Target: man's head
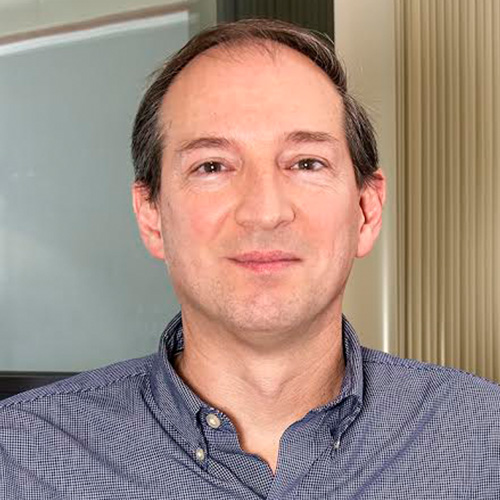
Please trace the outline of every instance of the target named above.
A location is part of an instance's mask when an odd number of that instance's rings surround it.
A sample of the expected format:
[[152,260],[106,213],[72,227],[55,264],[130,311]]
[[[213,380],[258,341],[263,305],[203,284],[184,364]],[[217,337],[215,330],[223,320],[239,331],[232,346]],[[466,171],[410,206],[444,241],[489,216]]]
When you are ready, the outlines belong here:
[[[172,282],[183,309],[235,330],[284,331],[307,323],[333,307],[340,313],[341,296],[354,258],[369,253],[378,233],[384,193],[383,178],[377,170],[377,154],[372,128],[363,110],[347,93],[345,76],[329,42],[299,28],[273,21],[246,21],[213,29],[193,39],[160,72],[143,99],[135,123],[133,145],[135,168],[134,206],[143,240],[152,254],[168,263]],[[277,259],[288,259],[287,263],[268,263]]]

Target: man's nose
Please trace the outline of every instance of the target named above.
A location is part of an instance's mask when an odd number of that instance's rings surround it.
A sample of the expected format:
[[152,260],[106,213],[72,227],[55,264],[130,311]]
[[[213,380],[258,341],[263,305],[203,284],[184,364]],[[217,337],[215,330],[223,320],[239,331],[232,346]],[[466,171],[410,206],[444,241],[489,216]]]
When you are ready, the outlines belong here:
[[281,225],[293,221],[295,217],[295,213],[289,190],[287,190],[286,181],[279,170],[276,168],[265,172],[260,169],[255,169],[255,171],[246,175],[244,181],[240,187],[238,203],[236,208],[235,217],[238,224],[250,228],[273,229]]

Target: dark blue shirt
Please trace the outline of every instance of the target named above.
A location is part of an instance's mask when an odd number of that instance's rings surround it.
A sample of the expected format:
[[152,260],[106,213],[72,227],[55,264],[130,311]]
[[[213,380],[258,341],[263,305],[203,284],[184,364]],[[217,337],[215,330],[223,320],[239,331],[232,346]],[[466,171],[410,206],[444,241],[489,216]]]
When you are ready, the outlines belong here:
[[500,387],[492,382],[458,370],[402,359],[360,346],[354,331],[347,321],[343,320],[343,341],[346,369],[340,395],[328,404],[312,409],[300,420],[289,426],[281,437],[276,476],[264,460],[241,449],[234,425],[226,415],[205,403],[184,384],[171,365],[172,356],[183,348],[182,322],[179,314],[170,323],[162,337],[158,353],[145,358],[127,361],[78,375],[54,384],[18,395],[0,403],[0,500],[44,499],[107,500],[201,499],[205,500],[308,499],[500,499]]

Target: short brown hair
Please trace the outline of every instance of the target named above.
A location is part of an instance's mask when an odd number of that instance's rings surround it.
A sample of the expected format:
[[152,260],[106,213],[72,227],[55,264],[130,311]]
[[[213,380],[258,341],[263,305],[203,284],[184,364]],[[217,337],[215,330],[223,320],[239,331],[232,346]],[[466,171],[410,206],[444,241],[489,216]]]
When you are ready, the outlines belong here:
[[160,190],[161,176],[161,162],[164,138],[161,130],[160,109],[164,96],[175,78],[189,62],[207,50],[217,46],[231,47],[237,45],[273,42],[287,46],[305,55],[327,74],[335,86],[343,101],[345,133],[359,188],[373,178],[378,166],[378,157],[376,141],[373,127],[363,107],[348,93],[346,74],[340,62],[336,56],[333,42],[325,35],[282,21],[266,19],[246,19],[213,27],[203,31],[194,37],[154,74],[155,78],[145,93],[138,110],[134,123],[132,139],[132,153],[136,182],[147,188],[149,201],[156,201]]

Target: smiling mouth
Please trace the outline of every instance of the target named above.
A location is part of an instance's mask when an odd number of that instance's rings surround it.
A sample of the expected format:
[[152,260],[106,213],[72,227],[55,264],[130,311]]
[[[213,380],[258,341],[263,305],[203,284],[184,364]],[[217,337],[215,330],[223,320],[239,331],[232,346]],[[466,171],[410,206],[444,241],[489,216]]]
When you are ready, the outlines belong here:
[[251,252],[244,254],[242,254],[230,259],[233,262],[238,266],[255,272],[261,272],[268,273],[287,269],[297,265],[301,260],[294,255],[286,252],[278,251],[273,251],[269,252]]

